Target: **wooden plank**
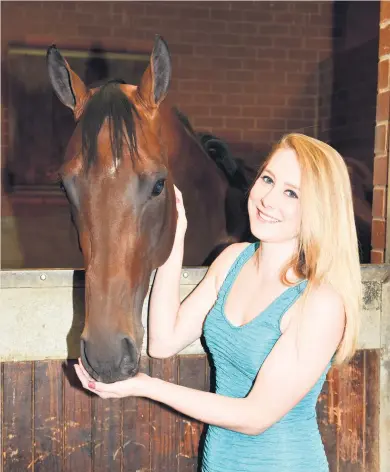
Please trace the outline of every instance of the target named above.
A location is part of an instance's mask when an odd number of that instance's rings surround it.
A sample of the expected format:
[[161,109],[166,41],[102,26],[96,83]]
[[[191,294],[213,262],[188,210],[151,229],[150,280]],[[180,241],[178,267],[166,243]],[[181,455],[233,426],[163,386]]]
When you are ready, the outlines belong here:
[[[142,398],[129,397],[122,400],[122,405],[123,417],[122,452],[123,472],[149,472],[151,467],[150,462],[151,447],[150,428],[150,401]],[[141,358],[141,366],[140,371],[147,374],[150,373],[149,359],[146,355]]]
[[365,444],[364,448],[365,456],[365,468],[366,472],[380,472],[379,443],[379,384],[380,354],[380,350],[367,350],[365,353],[365,398],[366,402],[365,431]]
[[34,472],[62,472],[63,466],[63,375],[62,363],[58,361],[40,361],[34,363]]
[[364,360],[364,351],[358,351],[350,362],[340,367],[339,372],[340,378],[339,387],[339,401],[337,410],[339,427],[338,432],[339,462],[339,468],[340,472],[364,472],[365,467],[364,460],[364,439],[365,409]]
[[379,420],[380,464],[380,468],[381,472],[388,472],[390,469],[390,384],[390,272],[389,270],[387,282],[382,284],[382,302],[381,325],[381,336],[380,375],[380,416]]
[[338,472],[338,459],[337,436],[337,419],[336,412],[338,405],[338,393],[337,389],[338,383],[338,370],[334,366],[328,373],[327,378],[318,399],[316,407],[318,423],[327,458],[329,464],[330,472]]
[[[151,472],[173,472],[177,470],[178,464],[178,436],[177,432],[178,414],[164,405],[156,403],[152,403],[151,408],[151,441],[153,445],[151,452]],[[152,376],[177,384],[178,364],[177,356],[172,358],[160,360],[155,359],[151,360],[151,372]]]
[[[203,423],[181,415],[179,418],[179,445],[178,468],[178,472],[197,472],[201,459],[199,456],[199,445],[204,427]],[[179,363],[179,384],[191,388],[203,391],[207,389],[206,380],[206,356],[180,356]]]
[[92,399],[92,441],[93,445],[92,468],[93,472],[121,472],[121,428],[122,424],[121,399],[103,399],[95,395]]
[[32,408],[32,363],[28,362],[14,363],[10,362],[3,365],[4,384],[3,389],[4,404],[3,417],[3,432],[4,462],[3,466],[5,472],[15,472],[28,471],[32,469],[33,456],[32,451],[33,438],[32,433],[32,417],[33,413]]
[[3,405],[4,401],[3,396],[3,382],[4,378],[3,373],[3,363],[0,362],[0,472],[3,472],[3,451],[4,453],[3,446]]
[[64,472],[92,472],[92,450],[91,427],[91,398],[92,394],[83,389],[74,370],[74,365],[75,361],[68,361],[68,365],[65,371],[64,386]]

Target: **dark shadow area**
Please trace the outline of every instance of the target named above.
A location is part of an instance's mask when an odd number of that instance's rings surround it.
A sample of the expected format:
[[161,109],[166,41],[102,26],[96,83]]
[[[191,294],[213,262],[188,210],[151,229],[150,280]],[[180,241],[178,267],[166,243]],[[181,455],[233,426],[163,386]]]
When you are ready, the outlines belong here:
[[[79,268],[83,266],[83,259],[79,250],[78,237],[71,218],[69,206],[65,196],[60,189],[58,171],[63,163],[65,150],[75,127],[73,112],[62,104],[54,92],[50,83],[46,63],[46,49],[42,49],[39,54],[20,44],[9,44],[9,52],[2,62],[2,100],[8,107],[9,120],[12,131],[9,135],[9,143],[7,154],[2,156],[2,182],[8,209],[7,215],[2,218],[2,269],[23,268],[27,269],[38,268]],[[112,57],[96,42],[84,55],[83,51],[70,51],[70,61],[75,72],[89,85],[93,86],[110,79],[110,73],[115,77],[125,77],[137,84],[148,62],[142,55],[140,60],[133,61],[126,58]]]
[[346,161],[352,182],[355,214],[360,250],[361,263],[370,263],[373,185],[373,171],[376,113],[378,66],[379,29],[380,1],[349,2],[337,1],[333,5],[333,67],[331,105],[329,141],[340,153]]

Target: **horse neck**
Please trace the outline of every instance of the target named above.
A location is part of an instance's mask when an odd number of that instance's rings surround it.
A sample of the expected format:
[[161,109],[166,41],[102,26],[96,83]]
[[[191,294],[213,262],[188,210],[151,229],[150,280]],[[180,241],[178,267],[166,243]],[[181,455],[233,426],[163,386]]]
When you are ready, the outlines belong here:
[[167,141],[168,148],[169,164],[173,177],[174,181],[177,185],[190,186],[196,182],[196,177],[203,178],[210,181],[214,186],[224,188],[227,182],[226,178],[219,168],[207,154],[195,136],[185,127],[171,107],[166,106],[163,112],[164,123],[169,122],[172,128]]

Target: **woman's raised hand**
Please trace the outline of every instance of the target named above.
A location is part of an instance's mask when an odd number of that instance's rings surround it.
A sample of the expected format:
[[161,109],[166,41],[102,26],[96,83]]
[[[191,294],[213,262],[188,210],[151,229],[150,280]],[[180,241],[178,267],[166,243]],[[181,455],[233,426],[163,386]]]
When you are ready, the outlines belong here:
[[183,243],[185,235],[187,228],[187,221],[186,214],[184,206],[182,194],[178,188],[175,185],[174,188],[176,199],[176,206],[178,215],[177,220],[177,226],[176,231],[175,244],[180,241],[182,243]]

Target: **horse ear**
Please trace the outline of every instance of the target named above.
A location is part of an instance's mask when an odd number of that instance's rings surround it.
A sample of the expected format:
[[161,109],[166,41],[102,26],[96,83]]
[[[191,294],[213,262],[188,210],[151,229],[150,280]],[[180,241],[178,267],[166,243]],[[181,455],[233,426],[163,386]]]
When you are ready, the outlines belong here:
[[165,97],[168,91],[172,71],[171,60],[169,50],[167,45],[163,38],[157,35],[155,41],[153,50],[151,56],[149,65],[143,75],[139,87],[139,93],[142,99],[147,106],[154,108],[158,107]]
[[84,101],[83,99],[87,93],[87,88],[84,83],[72,69],[57,49],[55,45],[53,45],[48,48],[47,55],[47,64],[50,80],[54,90],[62,103],[72,109],[75,114],[80,111],[80,106]]

